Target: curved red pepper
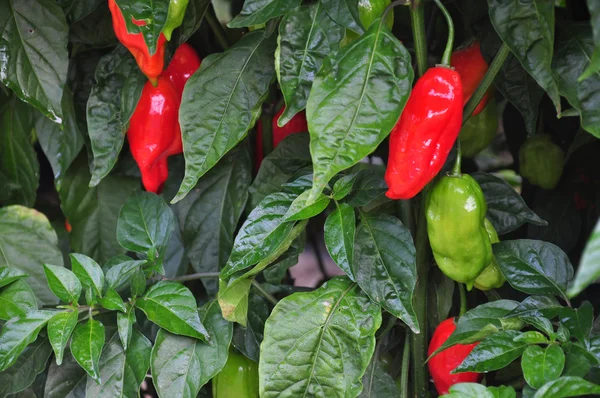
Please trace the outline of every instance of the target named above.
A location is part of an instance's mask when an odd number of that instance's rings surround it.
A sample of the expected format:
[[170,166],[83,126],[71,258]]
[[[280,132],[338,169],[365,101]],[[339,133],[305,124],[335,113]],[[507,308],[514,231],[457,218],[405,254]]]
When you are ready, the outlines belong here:
[[[437,354],[428,361],[428,368],[439,395],[447,394],[450,387],[455,384],[465,382],[477,382],[481,381],[483,375],[478,373],[470,372],[451,374],[454,369],[460,365],[478,343],[474,343],[465,345],[458,344],[447,349]],[[436,350],[444,344],[457,327],[453,318],[449,318],[441,323],[436,329],[432,337],[428,350],[428,355],[430,355]]]
[[[464,100],[464,104],[466,104],[484,77],[489,67],[481,53],[479,41],[474,41],[472,44],[465,48],[453,52],[451,59],[451,64],[460,75],[463,87]],[[493,90],[493,87],[490,87],[472,114],[473,116],[478,114],[484,109]]]
[[399,120],[391,132],[389,156],[385,179],[389,189],[386,194],[390,199],[409,199],[421,191],[434,177],[441,170],[458,135],[462,124],[463,93],[460,75],[451,68],[439,66],[428,70],[416,83]]
[[[164,60],[166,37],[161,32],[156,46],[156,51],[154,55],[149,55],[149,50],[142,33],[131,34],[127,30],[126,22],[122,13],[119,7],[114,0],[109,0],[108,3],[112,17],[113,29],[117,38],[131,53],[134,57],[140,69],[155,86],[157,78],[163,70],[164,66]],[[135,21],[133,22],[139,24],[139,22]]]

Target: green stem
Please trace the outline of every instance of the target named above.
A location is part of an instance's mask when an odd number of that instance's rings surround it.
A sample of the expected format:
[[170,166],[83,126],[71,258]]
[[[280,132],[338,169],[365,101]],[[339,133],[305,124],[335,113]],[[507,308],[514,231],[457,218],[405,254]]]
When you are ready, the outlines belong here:
[[442,4],[441,0],[435,0],[435,2],[445,17],[447,21],[448,27],[448,38],[446,46],[443,54],[441,63],[446,66],[450,66],[451,57],[453,49],[455,32],[454,31],[454,25],[450,14],[443,4]]
[[222,48],[224,50],[228,49],[230,46],[226,33],[221,24],[217,19],[214,10],[206,10],[204,17],[206,21],[210,27],[216,38],[219,44]]
[[220,273],[218,272],[208,272],[204,273],[198,273],[187,275],[171,278],[168,279],[172,281],[183,282],[192,281],[201,279],[210,278],[218,278]]
[[408,380],[409,376],[410,356],[410,334],[406,333],[403,350],[402,362],[401,366],[400,385],[398,386],[400,390],[400,398],[408,398],[408,386],[409,382]]
[[496,76],[510,53],[509,47],[504,43],[503,43],[484,77],[475,91],[465,106],[463,112],[463,125],[464,125],[478,105],[493,82]]
[[273,138],[272,119],[273,117],[272,112],[266,111],[261,114],[262,140],[262,144],[261,142],[263,153],[263,157],[268,156],[273,150]]
[[400,200],[398,202],[400,218],[402,222],[409,230],[414,239],[416,228],[414,215],[412,207],[412,200]]
[[257,289],[264,297],[274,305],[278,303],[277,299],[265,290],[260,285],[257,281],[253,279],[252,282],[253,287]]
[[455,176],[460,176],[461,174],[461,160],[462,156],[460,139],[457,139],[456,142],[457,147],[456,158],[452,171],[452,175]]
[[465,289],[463,284],[457,282],[458,287],[460,296],[460,308],[459,317],[463,315],[467,310],[467,302]]
[[420,0],[413,0],[410,10],[411,14],[411,23],[417,66],[418,75],[422,76],[428,68],[426,34],[424,20],[424,3]]

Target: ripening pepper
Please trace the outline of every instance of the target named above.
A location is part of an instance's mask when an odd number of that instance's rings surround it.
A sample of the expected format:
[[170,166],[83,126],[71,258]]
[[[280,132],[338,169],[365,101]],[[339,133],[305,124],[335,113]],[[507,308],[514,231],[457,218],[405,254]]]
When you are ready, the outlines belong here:
[[227,361],[223,369],[212,379],[212,386],[213,398],[258,398],[259,386],[258,367],[255,362],[236,352],[230,351]]
[[[365,31],[368,30],[372,23],[377,19],[382,16],[387,7],[391,4],[392,0],[362,0],[358,2],[359,19]],[[360,35],[349,29],[346,29],[345,36],[340,45],[342,47],[357,39]],[[394,13],[393,10],[386,15],[385,24],[390,30],[393,28],[394,20]]]
[[495,136],[498,128],[498,116],[496,102],[494,98],[492,97],[482,112],[477,115],[472,115],[462,127],[459,136],[461,147],[462,156],[469,158],[473,157],[483,150],[491,143]]
[[[110,11],[112,16],[113,29],[117,38],[131,53],[134,57],[140,69],[148,78],[153,85],[157,85],[157,79],[163,70],[164,66],[164,58],[167,39],[161,31],[156,46],[156,53],[150,54],[148,47],[141,32],[135,33],[129,33],[127,29],[127,25],[121,10],[114,0],[108,1]],[[142,21],[132,21],[137,25],[143,26],[146,23]]]
[[[455,384],[459,383],[474,382],[472,383],[480,382],[482,378],[482,374],[472,372],[468,372],[453,374],[451,372],[458,367],[471,352],[478,343],[469,344],[457,344],[437,354],[428,360],[428,368],[433,380],[434,384],[439,395],[447,394],[450,387]],[[428,355],[430,355],[436,350],[444,344],[457,327],[453,318],[449,318],[441,323],[435,330],[428,348]]]
[[473,283],[486,266],[490,264],[493,255],[490,239],[486,230],[484,222],[487,208],[483,193],[478,183],[470,176],[466,174],[453,174],[442,177],[432,188],[426,200],[426,210],[427,229],[431,247],[436,262],[443,273],[453,280],[466,284],[468,290],[472,289]]
[[65,228],[68,233],[70,233],[72,231],[72,227],[69,222],[68,219],[65,219]]
[[462,122],[463,98],[462,84],[459,74],[450,68],[441,65],[428,70],[417,82],[412,91],[399,120],[391,132],[389,156],[385,179],[388,186],[387,196],[392,199],[410,199],[422,190],[442,168],[459,134]]
[[168,10],[167,19],[162,31],[168,41],[170,41],[173,30],[180,26],[182,24],[185,14],[185,13],[189,0],[170,0]]
[[564,164],[564,153],[562,149],[552,141],[549,135],[543,134],[538,134],[528,138],[523,144],[520,149],[519,154],[520,174],[532,184],[545,189],[552,189],[556,187],[562,175]]
[[[474,282],[474,286],[479,290],[486,291],[495,288],[500,288],[505,282],[505,278],[502,273],[494,255],[492,255],[492,260],[486,268],[481,273]],[[497,233],[491,222],[486,218],[484,221],[484,225],[491,243],[491,245],[500,241]]]
[[[466,104],[479,85],[486,73],[489,67],[481,53],[479,41],[475,41],[464,48],[454,51],[451,58],[451,64],[460,75],[463,86],[464,104]],[[474,111],[472,116],[477,115],[484,110],[494,87],[490,87]]]

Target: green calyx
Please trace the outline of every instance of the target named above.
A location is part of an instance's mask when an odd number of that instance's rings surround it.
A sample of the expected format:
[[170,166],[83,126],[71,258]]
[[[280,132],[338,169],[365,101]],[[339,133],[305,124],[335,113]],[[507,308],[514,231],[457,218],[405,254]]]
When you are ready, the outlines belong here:
[[166,22],[163,28],[162,32],[168,41],[170,42],[173,30],[180,26],[183,21],[188,3],[189,0],[170,0],[167,18]]
[[498,128],[498,115],[496,102],[494,98],[491,98],[481,113],[470,117],[461,129],[459,137],[461,145],[462,155],[468,158],[472,158],[484,149],[491,143],[495,136]]
[[564,153],[562,149],[552,141],[549,135],[543,134],[539,134],[528,138],[520,148],[519,155],[520,174],[532,184],[545,189],[553,189],[558,183],[562,174],[564,166]]

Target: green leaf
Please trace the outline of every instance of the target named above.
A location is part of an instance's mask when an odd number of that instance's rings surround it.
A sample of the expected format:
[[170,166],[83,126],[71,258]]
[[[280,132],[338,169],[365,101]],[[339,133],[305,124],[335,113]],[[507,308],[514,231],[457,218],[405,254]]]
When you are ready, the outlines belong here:
[[285,15],[279,26],[278,46],[275,55],[275,64],[277,75],[285,101],[285,109],[278,121],[279,125],[284,125],[290,121],[292,117],[305,108],[313,82],[315,76],[320,68],[325,57],[331,52],[337,49],[344,35],[343,27],[334,22],[326,12],[322,2],[303,6]]
[[57,366],[55,362],[51,361],[49,367],[44,390],[44,398],[85,398],[85,391],[87,379],[87,374],[79,365],[68,350],[65,354],[64,360],[61,366]]
[[109,310],[113,310],[118,311],[125,312],[126,308],[120,295],[113,289],[109,288],[103,297],[99,299],[99,303],[105,308]]
[[58,2],[62,7],[67,18],[70,23],[72,23],[82,19],[88,15],[101,4],[103,3],[103,0],[58,0]]
[[[545,333],[549,336],[554,336],[554,331],[553,326],[549,319],[545,318],[541,316],[522,316],[518,318],[528,324],[541,331]],[[527,335],[531,333],[532,334],[539,332],[530,331],[523,333],[522,337]],[[542,335],[541,335],[544,339],[546,338]]]
[[[228,154],[212,169],[200,179],[198,185],[182,201],[178,202],[176,211],[183,234],[183,238],[188,256],[193,267],[196,272],[218,272],[222,266],[226,263],[232,248],[235,232],[248,198],[248,187],[251,181],[251,160],[247,145],[241,145]],[[209,292],[217,292],[217,280],[203,278],[202,282]]]
[[469,372],[476,372],[481,373],[501,369],[506,366],[510,365],[513,361],[521,356],[527,347],[527,343],[515,341],[515,338],[522,333],[515,330],[506,330],[487,337],[480,343],[475,346],[469,355],[452,373]]
[[18,280],[13,283],[1,289],[0,290],[0,319],[5,320],[9,320],[15,317],[20,317],[24,316],[31,311],[37,310],[38,308],[37,300],[35,294],[30,286],[24,280]]
[[569,286],[568,297],[571,298],[576,296],[599,277],[600,277],[600,219],[596,224],[596,225],[583,251],[578,269],[574,279]]
[[283,218],[287,221],[293,221],[309,219],[318,215],[326,209],[330,202],[330,198],[322,194],[319,195],[316,200],[309,202],[308,200],[310,191],[305,191],[296,198],[294,200]]
[[166,397],[196,398],[202,386],[219,373],[225,364],[227,359],[233,332],[232,324],[226,321],[222,316],[219,306],[216,301],[211,301],[202,307],[199,311],[200,316],[207,329],[211,344],[187,337],[170,334],[162,329],[158,332],[152,354],[152,368],[153,382],[159,396]]
[[224,318],[231,322],[236,322],[245,327],[247,324],[248,304],[250,289],[252,282],[252,278],[242,278],[229,285],[220,279],[219,282],[219,286],[218,301],[223,314]]
[[516,337],[514,341],[517,342],[523,342],[529,344],[544,344],[548,343],[548,338],[541,333],[536,331],[526,331]]
[[358,173],[352,173],[354,174],[349,174],[342,177],[337,180],[334,185],[333,190],[332,198],[338,201],[342,200],[351,192],[353,188],[353,184],[354,184],[357,178]]
[[551,68],[553,54],[555,17],[554,12],[554,4],[546,0],[535,0],[527,2],[523,2],[516,0],[488,0],[490,18],[496,31],[527,71],[549,95],[559,114],[561,109],[558,89]]
[[585,377],[589,372],[591,368],[590,360],[583,355],[575,350],[573,350],[572,347],[573,346],[565,348],[566,357],[564,369],[562,376],[568,376]]
[[102,298],[105,279],[104,274],[100,266],[91,258],[82,254],[73,253],[69,255],[71,259],[72,269],[73,272],[81,282],[84,287],[88,288],[92,288],[96,295]]
[[573,268],[568,257],[559,247],[547,242],[523,239],[497,243],[493,245],[494,254],[503,274],[512,287],[528,294],[547,295],[554,295],[566,298],[566,288],[573,275]]
[[52,353],[52,349],[46,338],[41,337],[26,348],[13,365],[4,371],[0,373],[0,396],[5,396],[22,391],[32,384],[35,380],[37,376],[45,370],[48,360]]
[[67,45],[68,41],[68,26],[63,12],[56,2],[51,0],[7,0],[0,3],[0,26],[2,26],[2,59],[0,63],[0,81],[16,93],[18,97],[34,106],[56,122],[60,122],[62,117],[61,106],[61,100],[65,83],[67,79],[68,59]]
[[599,386],[579,377],[565,376],[556,380],[549,382],[543,386],[535,393],[534,398],[562,398],[589,395],[600,395],[600,386]]
[[307,117],[311,140],[311,153],[314,165],[313,185],[311,198],[316,198],[333,176],[357,163],[373,151],[388,135],[397,121],[409,96],[413,75],[410,55],[404,46],[388,29],[380,18],[373,23],[370,29],[361,37],[340,51],[331,53],[325,60],[317,75],[307,103]]
[[[170,0],[154,0],[150,2],[139,2],[135,0],[115,0],[121,11],[126,24],[128,33],[133,34],[141,33],[148,48],[150,55],[154,55],[157,50],[157,44],[159,36],[166,24],[168,19],[169,6]],[[143,24],[137,24],[133,21],[143,21]]]
[[77,362],[86,372],[94,380],[99,383],[101,382],[99,370],[99,361],[105,341],[105,329],[102,323],[94,319],[90,319],[86,322],[77,324],[73,333],[70,348],[72,354]]
[[385,197],[385,193],[388,189],[387,185],[384,178],[385,169],[380,167],[376,168],[371,168],[364,170],[360,170],[358,173],[354,174],[355,180],[349,193],[344,199],[345,202],[354,207],[363,207],[367,206],[382,196]]
[[249,305],[247,313],[247,324],[245,328],[240,325],[235,325],[232,342],[235,348],[239,350],[242,354],[256,362],[259,362],[260,348],[260,344],[262,343],[264,335],[264,325],[269,316],[269,308],[265,299],[258,295],[252,294],[249,299]]
[[449,389],[449,394],[444,395],[441,397],[448,398],[493,398],[494,396],[486,387],[481,384],[477,383],[468,383],[465,382],[452,385]]
[[128,305],[125,313],[121,312],[117,312],[117,322],[118,332],[121,342],[121,344],[124,350],[127,351],[130,345],[133,332],[133,326],[136,321],[135,308],[129,305]]
[[42,304],[55,304],[59,301],[50,290],[41,264],[48,263],[63,265],[63,258],[58,246],[58,239],[56,233],[45,216],[36,210],[18,206],[9,206],[0,209],[0,250],[3,254],[0,258],[0,266],[7,266],[18,269],[29,275],[28,282],[35,292],[38,299]]
[[96,68],[95,75],[95,84],[91,89],[87,105],[87,126],[94,157],[91,169],[92,173],[89,183],[91,187],[97,186],[103,178],[107,176],[116,163],[124,142],[129,120],[133,113],[140,97],[146,77],[140,72],[135,60],[124,46],[117,46],[114,50],[101,58]]
[[126,352],[121,343],[116,333],[104,348],[99,363],[99,376],[102,381],[98,384],[88,379],[86,393],[86,397],[135,397],[139,396],[140,387],[146,376],[147,372],[150,367],[150,357],[152,348],[152,344],[143,334],[134,329],[131,341],[131,348]]
[[[27,104],[13,96],[9,100],[0,102],[0,149],[0,174],[5,175],[3,185],[13,184],[17,189],[9,190],[7,199],[2,202],[7,204],[21,204],[31,208],[34,204],[39,181],[39,165],[36,153],[30,141],[30,137],[34,124],[34,110]],[[0,61],[0,70],[2,67],[2,61]],[[0,13],[3,7],[0,4]],[[0,26],[2,26],[1,21],[2,17],[0,17]],[[0,95],[0,100],[4,99]]]
[[212,55],[203,60],[201,68],[187,81],[180,110],[180,121],[185,151],[186,169],[184,178],[177,195],[172,202],[179,201],[192,190],[200,177],[213,167],[222,157],[245,137],[248,130],[253,127],[260,114],[262,105],[275,74],[272,55],[275,49],[275,34],[267,38],[261,30],[247,34],[233,46],[223,53]]
[[81,283],[74,273],[62,266],[58,266],[47,264],[43,264],[44,270],[50,288],[57,297],[64,302],[69,303],[77,303],[82,289]]
[[472,177],[478,182],[482,189],[488,206],[487,216],[500,236],[515,230],[525,223],[529,223],[533,225],[545,226],[549,225],[529,208],[521,196],[504,180],[491,174],[480,172],[472,173]]
[[208,335],[198,316],[195,298],[189,289],[179,283],[167,281],[161,281],[149,288],[143,297],[136,301],[136,306],[144,312],[150,321],[172,333],[197,338],[204,341],[208,339]]
[[10,267],[0,267],[0,288],[8,285],[17,280],[28,277],[29,275],[25,273],[21,270],[16,268]]
[[121,255],[111,258],[103,268],[106,276],[105,279],[106,285],[110,288],[116,291],[121,291],[128,287],[135,272],[143,266],[146,262],[145,260],[132,260],[130,257]]
[[77,324],[78,318],[78,312],[74,310],[57,313],[49,320],[47,330],[48,337],[54,351],[56,358],[56,362],[59,367],[62,364],[64,352],[69,339]]
[[571,336],[575,337],[579,341],[588,348],[590,344],[590,335],[592,330],[594,313],[594,309],[592,305],[589,301],[585,301],[578,309],[568,308],[564,308],[561,310],[560,317],[561,322],[569,331]]
[[38,334],[54,314],[54,312],[41,310],[28,312],[24,317],[15,318],[4,324],[0,334],[0,372],[5,370],[16,362],[18,357],[28,345],[34,342],[37,338]]
[[594,41],[595,45],[590,63],[587,67],[583,72],[579,79],[581,80],[586,79],[592,75],[600,70],[600,4],[593,0],[588,0],[587,3],[588,8],[591,18],[590,25],[592,26],[593,36]]
[[560,341],[564,343],[569,342],[570,340],[570,331],[561,323],[559,323],[556,334],[556,338]]
[[169,240],[175,226],[175,216],[173,212],[162,198],[150,192],[135,191],[120,210],[117,226],[117,240],[122,247],[130,251],[146,255],[149,261],[162,265]]
[[354,280],[354,276],[351,267],[352,262],[353,264],[354,245],[356,226],[356,220],[354,208],[344,203],[340,204],[336,203],[336,209],[327,217],[324,227],[324,239],[328,252],[333,260],[346,274],[350,279]]
[[500,386],[496,387],[487,387],[488,391],[491,392],[494,398],[517,398],[517,394],[512,386]]
[[176,32],[178,33],[176,42],[178,46],[188,41],[188,40],[200,27],[203,21],[206,12],[211,3],[211,0],[189,0],[183,21],[180,27]]
[[144,293],[146,289],[147,279],[144,272],[141,268],[137,268],[133,274],[131,278],[131,282],[130,289],[132,297],[136,297],[140,296]]
[[322,0],[321,3],[330,17],[337,23],[357,33],[362,34],[364,30],[360,21],[358,4],[358,0]]
[[543,316],[549,319],[551,319],[557,316],[563,308],[555,298],[551,296],[529,296],[522,301],[516,308],[506,316],[507,318],[514,317],[539,316]]
[[274,18],[281,16],[292,10],[300,5],[301,0],[246,0],[241,11],[227,26],[231,28],[240,28],[263,24]]
[[358,398],[397,398],[399,394],[398,388],[394,380],[383,368],[380,361],[374,355],[362,379],[363,389]]
[[414,291],[416,284],[416,251],[410,231],[396,218],[387,214],[367,215],[363,213],[355,235],[352,271],[356,281],[363,291],[375,302],[406,323],[415,333],[419,333],[420,327],[412,304]]
[[447,319],[453,304],[453,299],[456,283],[445,275],[438,267],[433,267],[430,271],[428,285],[427,307],[428,327],[435,328],[443,321]]
[[260,397],[273,397],[291,391],[296,395],[311,395],[317,397],[329,397],[333,396],[350,397],[357,396],[362,389],[361,379],[367,368],[375,348],[375,333],[381,324],[381,311],[379,306],[369,300],[349,279],[337,277],[331,280],[315,291],[304,293],[296,293],[281,300],[275,307],[265,325],[265,336],[261,348],[259,369],[260,385]]
[[559,345],[552,344],[544,348],[534,345],[527,347],[522,356],[521,365],[523,371],[523,375],[528,384],[535,389],[539,389],[545,384],[559,378],[563,370],[565,363],[565,355],[562,349]]

